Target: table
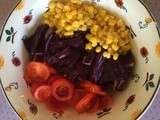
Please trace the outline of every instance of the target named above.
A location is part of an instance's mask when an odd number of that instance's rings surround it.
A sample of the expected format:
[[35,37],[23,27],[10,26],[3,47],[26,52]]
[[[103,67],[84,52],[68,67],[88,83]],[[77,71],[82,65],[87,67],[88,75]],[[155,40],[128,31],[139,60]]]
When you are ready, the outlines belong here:
[[[12,111],[7,102],[0,88],[0,120],[18,120],[18,118],[14,112]],[[143,117],[141,120],[160,120],[160,91],[159,91],[157,96],[156,98],[147,112]],[[2,27],[2,23],[3,25],[5,18],[6,20],[7,15],[9,12],[14,6],[18,0],[0,0],[0,31]],[[142,0],[151,10],[156,19],[157,19],[159,28],[160,28],[160,0]]]

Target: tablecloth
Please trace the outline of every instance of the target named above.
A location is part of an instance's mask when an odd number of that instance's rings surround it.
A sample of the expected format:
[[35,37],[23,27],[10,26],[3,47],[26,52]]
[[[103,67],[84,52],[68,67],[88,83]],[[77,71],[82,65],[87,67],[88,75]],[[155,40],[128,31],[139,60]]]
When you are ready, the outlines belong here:
[[[19,118],[17,116],[12,110],[8,104],[6,100],[4,95],[3,94],[1,88],[0,91],[0,120],[19,120]],[[155,99],[151,106],[141,120],[160,120],[160,92],[159,90],[158,94]],[[2,25],[4,22],[7,16],[7,15],[12,8],[13,8],[17,1],[18,0],[0,0],[0,28],[1,30]],[[160,0],[142,0],[151,10],[153,14],[156,18],[158,22],[158,26],[160,27]]]

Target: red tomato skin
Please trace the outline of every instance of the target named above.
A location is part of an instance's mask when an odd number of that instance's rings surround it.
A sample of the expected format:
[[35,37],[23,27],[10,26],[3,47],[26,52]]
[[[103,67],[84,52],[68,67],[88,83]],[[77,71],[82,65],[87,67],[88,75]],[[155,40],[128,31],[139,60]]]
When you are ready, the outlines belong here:
[[86,112],[91,108],[93,104],[92,101],[94,101],[94,98],[95,100],[97,96],[96,95],[92,93],[89,93],[87,94],[79,101],[75,107],[75,108],[78,113],[82,113]]
[[89,81],[86,80],[84,81],[80,84],[80,88],[81,87],[88,91],[89,92],[94,93],[98,95],[105,96],[106,94],[107,93],[103,91],[100,86],[97,85]]
[[49,70],[47,65],[43,63],[39,62],[33,62],[35,61],[31,62],[27,65],[25,72],[25,76],[24,74],[25,77],[24,78],[30,82],[35,82],[35,81],[39,82],[43,82],[47,80],[49,78],[50,74],[50,70]]
[[[72,83],[67,80],[63,78],[62,79],[58,79],[53,82],[52,85],[52,94],[57,100],[62,101],[67,101],[71,99],[73,95],[74,91],[74,87]],[[64,97],[59,97],[61,96],[57,95],[56,91],[59,87],[63,86],[61,87],[67,87],[68,89],[68,96]]]
[[62,102],[57,100],[53,97],[51,97],[47,100],[49,101],[45,101],[47,102],[45,103],[47,108],[50,112],[54,112],[63,113],[64,111],[68,106],[66,102]]
[[42,86],[37,87],[35,90],[33,95],[35,99],[39,102],[43,102],[47,101],[47,100],[51,95],[51,90],[50,86],[44,85],[40,85]]

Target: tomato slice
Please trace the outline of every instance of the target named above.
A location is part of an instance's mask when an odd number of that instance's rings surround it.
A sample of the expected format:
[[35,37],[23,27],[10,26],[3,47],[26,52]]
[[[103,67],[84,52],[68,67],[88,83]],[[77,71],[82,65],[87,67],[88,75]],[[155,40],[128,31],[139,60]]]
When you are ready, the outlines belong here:
[[68,101],[66,102],[70,105],[68,106],[75,107],[76,105],[80,100],[81,99],[88,93],[83,89],[75,89],[74,93],[71,99]]
[[95,98],[95,102],[92,103],[94,103],[93,106],[86,112],[92,113],[97,112],[99,108],[100,102],[100,100],[98,96]]
[[40,82],[35,82],[31,84],[31,92],[33,96],[37,88],[43,85],[46,85],[46,83]]
[[98,95],[105,96],[106,94],[107,93],[103,91],[100,86],[97,85],[89,81],[83,81],[82,83],[81,81],[80,87],[82,87],[83,88],[89,92],[90,92],[94,93]]
[[53,82],[54,81],[58,79],[64,78],[62,76],[58,75],[52,75],[48,80],[48,85],[51,85]]
[[68,106],[66,102],[62,102],[57,100],[53,97],[50,97],[46,102],[46,106],[49,111],[54,112],[63,113],[64,111]]
[[51,95],[51,90],[50,86],[45,85],[41,85],[43,86],[40,86],[36,89],[34,93],[34,97],[37,101],[42,102],[46,101]]
[[58,79],[54,81],[53,80],[52,87],[52,94],[57,100],[62,101],[67,101],[71,99],[73,95],[74,91],[74,89],[73,84],[72,84],[67,80],[63,78],[59,79]]
[[35,82],[35,81],[39,82],[43,82],[47,80],[49,78],[50,74],[50,70],[49,70],[47,65],[43,63],[39,62],[30,62],[27,66],[25,71],[25,75],[24,75],[26,79],[27,80],[31,82]]
[[76,111],[80,113],[83,113],[89,111],[92,107],[92,105],[93,107],[95,103],[97,98],[96,94],[90,93],[87,94],[79,101],[75,107]]
[[112,97],[108,94],[106,96],[102,97],[100,97],[100,100],[99,109],[102,109],[111,107],[113,103]]

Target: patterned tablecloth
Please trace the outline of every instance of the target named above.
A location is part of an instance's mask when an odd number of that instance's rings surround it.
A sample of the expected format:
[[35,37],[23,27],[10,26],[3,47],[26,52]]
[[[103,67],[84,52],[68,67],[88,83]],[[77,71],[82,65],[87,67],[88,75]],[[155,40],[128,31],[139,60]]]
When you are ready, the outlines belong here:
[[[19,120],[15,113],[12,110],[9,106],[0,88],[0,120]],[[158,94],[156,97],[156,98],[149,109],[146,113],[141,120],[160,120],[160,90]],[[16,4],[17,0],[0,0],[0,30],[2,25],[3,24],[6,17],[9,12],[14,6]],[[153,14],[159,22],[158,24],[160,28],[160,0],[143,0],[148,6],[151,10]]]

